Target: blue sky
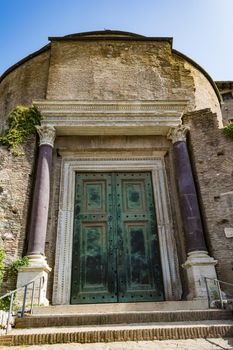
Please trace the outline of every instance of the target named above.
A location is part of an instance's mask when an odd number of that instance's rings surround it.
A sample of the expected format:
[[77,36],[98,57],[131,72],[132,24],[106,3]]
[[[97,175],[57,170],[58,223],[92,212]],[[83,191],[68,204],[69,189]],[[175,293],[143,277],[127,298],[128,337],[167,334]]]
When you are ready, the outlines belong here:
[[233,52],[232,33],[233,11],[233,0],[97,0],[0,0],[0,12],[1,16],[0,27],[0,74],[16,62],[45,45],[48,41],[48,36],[61,36],[73,33],[96,30],[109,29],[128,31],[148,36],[174,37],[173,47],[190,57],[203,67],[215,80],[233,80]]

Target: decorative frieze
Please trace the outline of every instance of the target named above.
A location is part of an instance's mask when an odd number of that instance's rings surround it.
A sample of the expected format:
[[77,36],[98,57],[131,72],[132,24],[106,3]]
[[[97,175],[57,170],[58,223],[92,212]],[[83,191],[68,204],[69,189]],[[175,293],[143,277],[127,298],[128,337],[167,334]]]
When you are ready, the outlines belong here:
[[171,127],[175,127],[180,124],[182,115],[186,110],[187,102],[183,100],[179,101],[91,101],[63,101],[41,100],[39,101],[34,101],[34,103],[43,115],[42,125],[51,125],[56,127],[56,131],[58,135],[115,135],[166,135]]
[[176,113],[182,114],[186,108],[187,104],[187,100],[178,100],[174,101],[170,100],[158,101],[150,100],[152,101],[142,101],[144,100],[136,101],[109,101],[105,100],[101,101],[90,101],[84,100],[76,101],[62,100],[64,101],[44,100],[33,101],[44,115],[55,114],[104,114],[109,113],[116,114],[133,113],[137,113],[141,112],[146,113],[158,114],[158,112],[165,114],[169,113],[178,114]]

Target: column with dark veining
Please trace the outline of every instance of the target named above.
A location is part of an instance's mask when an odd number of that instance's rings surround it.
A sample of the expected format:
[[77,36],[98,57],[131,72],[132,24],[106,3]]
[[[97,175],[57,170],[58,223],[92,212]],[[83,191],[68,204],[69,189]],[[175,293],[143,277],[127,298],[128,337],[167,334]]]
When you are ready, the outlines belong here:
[[208,253],[205,241],[204,232],[201,218],[200,209],[190,159],[186,141],[186,136],[189,129],[183,125],[179,125],[178,127],[171,129],[167,137],[172,140],[173,146],[174,163],[176,178],[176,183],[178,192],[181,214],[183,228],[186,242],[187,258],[186,262],[182,265],[187,271],[189,290],[188,299],[205,298],[207,297],[205,278],[217,278],[214,265],[218,262],[210,257]]
[[[37,165],[35,175],[35,182],[33,194],[31,213],[31,220],[28,241],[28,246],[27,255],[29,262],[28,266],[23,266],[19,268],[17,280],[17,288],[23,286],[33,280],[34,281],[34,298],[39,301],[39,304],[48,305],[48,300],[46,296],[47,290],[48,274],[51,270],[47,263],[45,253],[45,245],[47,228],[50,194],[51,171],[52,161],[53,145],[55,137],[55,128],[49,125],[37,126],[37,131],[39,135],[40,139],[38,154]],[[23,294],[17,293],[18,300],[23,299]],[[33,284],[31,283],[28,288],[32,288]]]
[[175,166],[176,180],[180,203],[182,220],[186,239],[186,246],[188,252],[195,251],[207,251],[205,241],[199,206],[190,160],[187,146],[186,141],[186,134],[188,130],[185,126],[179,126],[181,127],[172,130],[170,134],[173,144],[173,150]]
[[46,235],[47,229],[48,215],[50,194],[50,182],[52,162],[53,145],[55,137],[55,128],[51,126],[45,126],[38,126],[37,129],[40,139],[40,143],[39,147],[38,158],[33,196],[31,216],[31,222],[30,226],[28,246],[27,255],[44,255]]

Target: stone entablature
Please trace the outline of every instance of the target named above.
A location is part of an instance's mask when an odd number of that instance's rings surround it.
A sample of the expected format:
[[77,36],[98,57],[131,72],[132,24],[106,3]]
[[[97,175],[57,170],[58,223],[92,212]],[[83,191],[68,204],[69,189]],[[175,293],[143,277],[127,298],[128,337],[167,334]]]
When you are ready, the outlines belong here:
[[177,101],[89,101],[64,101],[42,100],[38,100],[33,103],[37,106],[44,117],[41,124],[55,126],[58,135],[92,135],[96,134],[103,135],[110,134],[125,135],[166,135],[170,128],[178,126],[181,122],[181,118],[187,108],[187,101],[183,100]]

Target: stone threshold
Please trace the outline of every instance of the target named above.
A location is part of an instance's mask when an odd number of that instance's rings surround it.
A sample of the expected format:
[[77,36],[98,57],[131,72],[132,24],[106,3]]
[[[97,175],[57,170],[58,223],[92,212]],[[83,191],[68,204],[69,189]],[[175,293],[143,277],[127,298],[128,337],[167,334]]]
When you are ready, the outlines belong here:
[[154,302],[149,302],[127,303],[116,303],[94,304],[89,304],[67,305],[51,305],[47,307],[34,307],[33,314],[69,314],[76,313],[96,313],[117,312],[140,311],[168,311],[191,310],[208,310],[208,302],[205,298],[200,300],[184,301],[176,301]]

